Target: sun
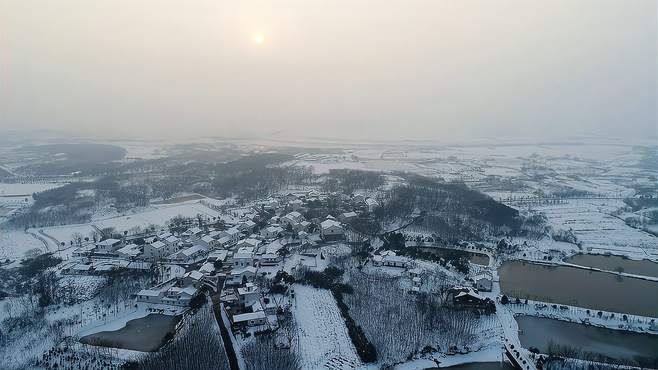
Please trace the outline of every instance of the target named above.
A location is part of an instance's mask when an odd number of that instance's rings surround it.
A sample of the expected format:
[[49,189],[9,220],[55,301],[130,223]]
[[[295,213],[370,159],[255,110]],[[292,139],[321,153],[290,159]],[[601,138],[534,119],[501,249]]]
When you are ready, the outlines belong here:
[[254,33],[252,36],[252,41],[257,45],[262,45],[265,41],[265,37],[263,33]]

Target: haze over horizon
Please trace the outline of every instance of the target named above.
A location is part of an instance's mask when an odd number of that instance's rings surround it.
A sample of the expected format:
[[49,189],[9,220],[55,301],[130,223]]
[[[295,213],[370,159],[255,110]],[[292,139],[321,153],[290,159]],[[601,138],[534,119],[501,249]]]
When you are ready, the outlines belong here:
[[658,132],[657,53],[658,37],[656,0],[563,0],[547,2],[466,0],[462,1],[414,1],[387,3],[372,1],[261,1],[241,2],[200,0],[182,3],[171,1],[0,0],[0,130],[53,130],[108,137],[132,135],[169,138],[199,136],[344,137],[362,139],[418,139],[484,137],[565,137],[592,134],[655,140]]

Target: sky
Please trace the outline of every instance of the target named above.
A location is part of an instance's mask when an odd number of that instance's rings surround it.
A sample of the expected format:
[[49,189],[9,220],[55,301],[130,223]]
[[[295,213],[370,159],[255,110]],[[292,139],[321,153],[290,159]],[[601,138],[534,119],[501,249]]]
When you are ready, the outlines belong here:
[[539,1],[515,0],[415,0],[393,1],[369,0],[228,0],[0,0],[0,130],[63,130],[74,134],[113,137],[143,136],[169,138],[200,136],[247,136],[296,138],[443,139],[474,137],[564,137],[593,134],[607,135],[625,140],[655,138],[658,132],[657,53],[658,37],[657,0],[561,0]]

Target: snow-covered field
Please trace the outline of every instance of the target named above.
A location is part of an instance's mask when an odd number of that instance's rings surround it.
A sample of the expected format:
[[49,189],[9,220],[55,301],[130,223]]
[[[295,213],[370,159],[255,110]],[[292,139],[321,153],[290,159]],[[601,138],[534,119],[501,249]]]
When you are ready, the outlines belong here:
[[152,225],[160,227],[165,226],[168,221],[178,216],[188,217],[193,218],[200,214],[204,217],[208,218],[220,216],[220,212],[216,211],[205,206],[198,201],[187,202],[171,205],[154,206],[142,209],[133,214],[98,219],[86,224],[65,225],[59,226],[41,228],[29,230],[36,233],[42,232],[61,242],[69,244],[73,234],[79,233],[84,237],[88,236],[96,231],[96,228],[101,230],[105,228],[112,227],[119,232],[134,230],[138,228],[144,229]]
[[45,246],[40,240],[20,230],[7,229],[1,226],[0,227],[0,259],[11,258],[9,259],[19,258],[25,256],[25,253],[32,250],[37,249],[42,252],[45,251]]
[[360,362],[353,345],[348,335],[346,327],[330,291],[297,284],[294,286],[295,292],[295,299],[293,307],[298,333],[302,369],[342,369],[357,366]]
[[550,225],[557,229],[572,230],[578,239],[583,242],[583,247],[612,252],[616,254],[635,253],[640,249],[649,257],[658,258],[658,238],[647,233],[629,226],[622,220],[609,214],[622,206],[620,201],[602,200],[570,200],[566,204],[539,206],[535,208],[546,214]]
[[98,221],[93,224],[102,229],[108,227],[112,227],[124,231],[138,226],[144,228],[153,225],[161,226],[166,224],[166,222],[177,216],[190,217],[195,217],[199,214],[205,217],[219,217],[221,213],[205,206],[198,202],[191,202],[179,204],[158,206],[152,209],[131,215],[110,218]]
[[0,183],[0,196],[9,196],[30,195],[65,185],[65,183],[57,182],[46,182],[42,183]]

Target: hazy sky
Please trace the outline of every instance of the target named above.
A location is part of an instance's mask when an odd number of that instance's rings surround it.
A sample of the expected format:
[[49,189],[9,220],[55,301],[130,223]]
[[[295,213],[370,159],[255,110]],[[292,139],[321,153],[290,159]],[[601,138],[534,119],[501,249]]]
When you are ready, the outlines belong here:
[[0,0],[0,131],[9,127],[65,129],[87,134],[172,136],[258,134],[300,137],[320,136],[368,138],[447,138],[471,135],[510,137],[534,135],[564,136],[573,133],[599,132],[622,137],[656,137],[658,121],[657,66],[657,0],[494,0],[324,0],[239,0]]

